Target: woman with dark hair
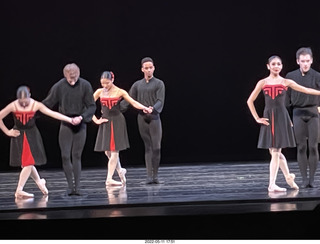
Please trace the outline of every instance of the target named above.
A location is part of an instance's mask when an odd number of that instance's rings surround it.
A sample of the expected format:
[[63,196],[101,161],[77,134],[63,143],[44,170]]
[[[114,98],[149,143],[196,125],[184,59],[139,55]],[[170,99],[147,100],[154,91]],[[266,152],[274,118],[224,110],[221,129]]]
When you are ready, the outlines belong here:
[[[281,152],[282,148],[291,147],[296,147],[292,125],[289,114],[286,108],[285,103],[286,92],[289,86],[294,90],[313,95],[320,95],[320,91],[319,91],[299,85],[293,80],[283,78],[280,74],[283,67],[281,58],[277,56],[273,56],[268,59],[267,67],[270,72],[269,76],[259,81],[247,101],[249,109],[257,123],[261,124],[260,134],[259,135],[258,148],[269,149],[271,156],[268,191],[271,192],[282,191],[286,191],[286,188],[282,188],[276,185],[276,180],[279,168],[281,169],[289,186],[295,189],[299,189],[299,188],[294,181],[295,175],[289,172],[289,170],[286,159]],[[254,106],[254,102],[261,91],[263,91],[265,99],[265,105],[263,117],[259,117]]]
[[[151,109],[141,104],[130,97],[126,91],[114,85],[114,74],[108,70],[102,73],[100,81],[102,88],[97,89],[94,93],[94,100],[96,101],[100,99],[102,115],[99,119],[94,115],[92,119],[99,127],[94,150],[99,152],[104,151],[109,160],[108,163],[108,172],[106,182],[106,186],[119,186],[126,183],[125,173],[126,175],[126,169],[122,168],[119,159],[119,151],[129,148],[129,143],[125,119],[120,110],[120,101],[123,99],[136,108],[142,110],[146,113],[152,113]],[[112,179],[115,169],[118,172],[121,182]]]
[[[30,175],[44,195],[48,195],[48,191],[46,187],[46,183],[45,179],[41,179],[35,166],[36,165],[41,165],[46,164],[46,157],[42,139],[39,131],[35,123],[35,113],[39,111],[53,118],[71,123],[73,123],[72,118],[66,116],[48,109],[45,105],[31,98],[29,88],[25,86],[20,86],[17,91],[17,99],[9,104],[3,109],[0,112],[0,128],[6,135],[11,137],[10,158],[10,166],[20,166],[22,167],[17,188],[15,194],[15,198],[27,198],[34,197],[34,195],[23,191],[24,186]],[[13,113],[14,125],[13,129],[9,130],[2,121],[9,113]]]

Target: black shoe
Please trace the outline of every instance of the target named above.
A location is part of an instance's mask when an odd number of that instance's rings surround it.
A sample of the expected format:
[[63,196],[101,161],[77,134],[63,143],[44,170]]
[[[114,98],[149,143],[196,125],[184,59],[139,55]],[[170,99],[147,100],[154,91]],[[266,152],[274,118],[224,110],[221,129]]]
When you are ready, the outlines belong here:
[[308,179],[304,179],[306,180],[303,180],[301,186],[300,187],[301,189],[308,188],[309,187],[309,183]]
[[149,176],[146,180],[146,184],[153,184],[154,182],[154,180],[150,177]]
[[317,186],[315,183],[314,177],[310,177],[309,180],[309,187],[312,188],[316,188]]
[[310,188],[317,188],[317,186],[314,182],[310,182],[309,185]]
[[66,193],[67,193],[68,196],[74,195],[74,191],[75,193],[74,189],[72,189],[68,188]]

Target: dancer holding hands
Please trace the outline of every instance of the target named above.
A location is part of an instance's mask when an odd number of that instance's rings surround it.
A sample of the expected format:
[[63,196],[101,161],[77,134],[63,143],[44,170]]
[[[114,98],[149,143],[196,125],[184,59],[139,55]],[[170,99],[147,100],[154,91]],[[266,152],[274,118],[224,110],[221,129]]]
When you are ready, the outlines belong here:
[[[17,99],[9,104],[0,111],[0,128],[6,135],[11,137],[10,156],[10,166],[20,166],[22,167],[17,188],[15,194],[15,198],[31,198],[35,195],[24,191],[22,191],[30,175],[44,195],[48,195],[48,190],[46,187],[46,180],[40,177],[36,168],[35,165],[42,165],[46,164],[46,156],[41,135],[35,123],[36,119],[35,115],[37,111],[56,119],[73,124],[75,120],[62,114],[51,110],[41,103],[31,98],[31,94],[28,87],[24,86],[20,86],[17,91]],[[9,130],[4,123],[3,120],[9,113],[13,113],[14,123],[14,128]]]
[[[120,186],[126,184],[126,169],[122,168],[119,159],[119,151],[129,148],[129,142],[128,138],[125,118],[120,110],[120,102],[123,98],[134,107],[141,110],[145,113],[151,113],[152,109],[141,104],[130,97],[126,91],[114,85],[114,74],[108,70],[102,73],[100,81],[102,88],[97,89],[94,93],[94,100],[96,101],[100,98],[101,108],[101,116],[99,119],[94,115],[92,119],[99,127],[94,150],[98,152],[104,152],[108,158],[108,170],[106,182],[106,186]],[[112,179],[115,169],[118,172],[121,182]]]
[[[269,183],[268,190],[269,192],[286,191],[286,188],[283,188],[276,185],[276,180],[279,168],[281,169],[289,186],[294,189],[300,189],[294,181],[295,177],[294,173],[290,173],[285,156],[281,152],[282,148],[292,147],[296,147],[292,123],[288,112],[285,105],[286,92],[289,87],[294,90],[308,94],[315,95],[320,95],[320,91],[299,85],[293,80],[283,78],[280,74],[283,67],[282,61],[279,56],[271,56],[268,60],[267,67],[270,72],[269,77],[259,80],[247,101],[248,106],[253,117],[261,125],[258,143],[258,148],[268,149],[271,155],[271,160],[269,168]],[[263,114],[263,118],[259,116],[256,110],[254,102],[262,90],[265,98],[265,106]]]

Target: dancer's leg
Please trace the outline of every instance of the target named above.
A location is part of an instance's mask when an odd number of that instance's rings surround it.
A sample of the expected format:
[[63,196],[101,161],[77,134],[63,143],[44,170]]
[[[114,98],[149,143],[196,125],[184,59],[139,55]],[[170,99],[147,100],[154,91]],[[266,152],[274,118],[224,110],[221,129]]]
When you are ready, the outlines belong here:
[[44,195],[47,195],[48,193],[48,188],[47,190],[45,183],[46,185],[46,183],[45,179],[41,179],[36,168],[34,167],[36,166],[32,166],[31,175],[31,177],[35,182]]
[[287,161],[285,157],[282,153],[280,153],[280,157],[279,166],[281,170],[285,177],[288,177],[290,173],[287,163]]
[[287,161],[285,157],[281,152],[280,154],[280,168],[283,173],[285,177],[286,181],[290,187],[295,189],[299,189],[299,188],[294,181],[295,177],[296,176],[292,173],[290,173],[288,166]]
[[34,194],[26,193],[28,192],[23,191],[23,189],[31,173],[33,165],[29,165],[22,168],[19,178],[18,184],[15,195],[18,198],[23,197],[34,197]]
[[308,134],[307,128],[307,124],[301,117],[301,116],[296,115],[293,116],[294,132],[297,145],[297,158],[298,164],[302,179],[302,183],[301,187],[304,188],[308,186],[309,185],[308,174],[308,167],[307,146],[307,132]]
[[318,143],[319,122],[319,117],[313,117],[309,120],[308,125],[308,139],[309,159],[309,186],[311,187],[315,187],[314,181],[314,177],[317,169],[319,160]]
[[286,189],[284,188],[282,188],[276,185],[276,180],[280,164],[280,159],[281,149],[272,148],[269,150],[271,155],[271,160],[269,168],[269,184],[268,191],[272,191],[270,192],[277,191],[286,191]]
[[138,127],[140,135],[144,143],[145,151],[145,162],[147,173],[147,178],[146,183],[149,184],[153,183],[153,172],[152,153],[152,143],[150,135],[149,126],[149,122],[146,121],[144,117],[145,115],[138,114]]
[[79,129],[75,131],[73,136],[72,155],[72,159],[73,171],[75,187],[75,193],[73,194],[80,195],[81,179],[82,161],[81,159],[86,140],[86,124],[81,124]]
[[118,181],[116,181],[112,179],[114,172],[117,166],[119,153],[117,151],[113,151],[108,155],[110,155],[108,165],[108,171],[107,176],[106,185],[110,186],[111,185],[122,185],[122,183]]
[[124,184],[125,186],[126,182],[126,178],[125,174],[127,173],[127,170],[121,166],[120,159],[119,157],[118,157],[116,169],[121,180],[122,184]]
[[[126,179],[125,175],[127,172],[127,171],[124,167],[123,169],[120,162],[120,158],[118,155],[118,162],[117,160],[116,170],[121,180],[122,184],[126,184]],[[106,151],[105,153],[108,158],[109,160],[111,156],[111,152],[110,151]]]
[[152,155],[152,160],[153,178],[153,182],[155,183],[159,183],[158,178],[158,172],[160,164],[161,154],[161,147],[162,131],[162,127],[160,117],[156,117],[158,118],[156,119],[151,120],[149,127],[150,139],[151,139]]
[[67,194],[70,195],[74,193],[73,172],[73,166],[71,162],[71,152],[73,140],[73,133],[70,127],[62,123],[60,127],[59,136],[59,147],[60,145],[62,164],[63,168],[68,185]]

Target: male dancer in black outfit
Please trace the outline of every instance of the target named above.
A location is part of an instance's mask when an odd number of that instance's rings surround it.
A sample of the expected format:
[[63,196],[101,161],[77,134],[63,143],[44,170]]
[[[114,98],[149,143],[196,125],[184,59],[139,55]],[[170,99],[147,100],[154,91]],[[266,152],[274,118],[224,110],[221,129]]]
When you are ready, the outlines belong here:
[[[164,105],[165,95],[165,86],[163,81],[154,77],[153,75],[155,68],[153,60],[148,57],[142,59],[141,64],[141,69],[144,74],[144,78],[135,82],[130,89],[129,94],[132,98],[141,103],[152,108],[152,113],[148,113],[144,111],[140,111],[137,118],[139,131],[145,147],[145,161],[147,172],[147,177],[146,184],[159,184],[158,175],[158,171],[160,162],[161,152],[162,126],[160,116]],[[123,111],[128,107],[128,103],[125,101],[121,101],[122,111]]]
[[[302,178],[302,183],[301,188],[311,187],[315,187],[314,179],[319,159],[318,147],[319,129],[319,114],[318,110],[319,102],[319,97],[302,93],[289,89],[287,94],[289,103],[293,109],[293,122],[297,148],[297,159]],[[303,47],[296,52],[296,59],[300,68],[287,74],[286,77],[295,81],[299,84],[314,89],[320,90],[320,73],[312,69],[311,65],[313,61],[312,49]],[[309,168],[309,179],[308,176],[308,166]]]
[[65,65],[63,72],[65,77],[53,85],[46,99],[42,101],[47,107],[51,108],[58,104],[60,113],[76,118],[74,122],[78,125],[71,125],[64,122],[61,122],[59,134],[59,142],[61,153],[63,167],[68,184],[67,195],[80,195],[81,158],[86,139],[86,123],[90,122],[96,110],[96,105],[93,96],[93,92],[91,84],[86,80],[80,77],[80,69],[76,64],[73,63]]

